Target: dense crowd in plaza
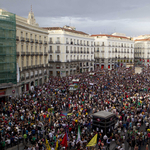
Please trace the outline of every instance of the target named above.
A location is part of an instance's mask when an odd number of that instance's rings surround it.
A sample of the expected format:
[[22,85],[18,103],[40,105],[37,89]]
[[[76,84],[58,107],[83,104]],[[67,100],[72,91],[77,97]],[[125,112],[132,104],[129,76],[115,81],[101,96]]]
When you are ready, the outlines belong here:
[[[113,140],[116,144],[116,150],[125,150],[125,142],[127,141],[128,149],[134,148],[134,150],[140,150],[142,145],[148,150],[148,143],[150,139],[150,99],[149,95],[150,89],[149,81],[150,75],[150,68],[143,68],[142,74],[134,74],[134,68],[127,69],[122,67],[112,70],[95,70],[95,75],[89,75],[89,73],[85,73],[61,78],[57,77],[50,77],[48,82],[41,86],[36,87],[28,93],[25,93],[17,97],[10,97],[10,100],[5,102],[1,102],[0,109],[0,137],[1,145],[0,149],[6,148],[16,145],[21,142],[29,146],[24,148],[27,150],[42,150],[46,149],[45,140],[47,139],[52,150],[54,150],[56,146],[56,142],[58,141],[58,147],[55,149],[63,149],[63,145],[60,144],[66,132],[68,136],[67,143],[67,150],[82,150],[89,149],[89,147],[85,147],[95,134],[98,133],[98,143],[97,145],[99,150],[109,149],[110,144]],[[92,114],[102,110],[108,111],[116,114],[117,118],[115,126],[111,134],[105,136],[101,130],[97,131],[92,129]],[[73,79],[79,79],[78,88],[72,95],[69,90],[69,86]],[[81,140],[77,142],[77,138],[78,126],[80,126],[81,136]],[[147,128],[141,129],[142,126],[146,126]]]

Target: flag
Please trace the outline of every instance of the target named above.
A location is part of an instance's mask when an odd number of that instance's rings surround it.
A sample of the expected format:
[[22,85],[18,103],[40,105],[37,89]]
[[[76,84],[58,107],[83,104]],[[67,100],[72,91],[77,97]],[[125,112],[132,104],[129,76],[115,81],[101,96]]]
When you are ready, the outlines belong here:
[[87,147],[95,146],[97,143],[97,138],[98,134],[96,134],[87,145]]
[[46,141],[46,146],[47,150],[51,150],[50,146],[49,145],[47,138]]
[[64,148],[67,148],[67,133],[65,133],[65,137],[64,135],[62,142],[61,143],[61,145],[66,147]]
[[57,139],[55,150],[59,149],[58,148],[58,141]]
[[80,141],[81,141],[81,137],[80,126],[78,126],[78,132],[76,144],[77,143]]

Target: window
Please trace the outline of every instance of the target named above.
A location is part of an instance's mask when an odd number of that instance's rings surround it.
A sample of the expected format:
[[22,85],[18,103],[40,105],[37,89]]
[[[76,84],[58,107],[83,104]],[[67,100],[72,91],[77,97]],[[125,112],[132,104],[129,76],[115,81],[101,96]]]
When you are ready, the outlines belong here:
[[33,65],[33,56],[31,56],[31,65]]
[[23,32],[21,30],[21,37],[23,37]]
[[61,60],[60,59],[59,55],[57,55],[57,61]]
[[28,37],[28,33],[26,33],[26,39]]
[[31,53],[33,50],[33,46],[31,46]]
[[37,65],[37,55],[35,58],[35,65]]
[[46,55],[44,58],[44,64],[46,64]]
[[44,51],[46,54],[46,47],[44,47]]
[[42,62],[42,57],[40,55],[40,66]]
[[66,60],[68,60],[68,55],[66,55]]
[[26,65],[28,68],[29,58],[29,57],[26,57]]
[[37,35],[35,35],[35,40],[37,37]]
[[30,34],[30,38],[32,39],[32,34]]
[[22,57],[21,61],[22,59],[22,67],[24,67],[24,57]]
[[53,42],[52,38],[50,38],[50,44],[54,43]]
[[21,45],[21,50],[23,53],[23,45]]
[[28,52],[28,45],[26,45],[26,52]]
[[60,42],[60,38],[58,36],[57,39],[56,43],[59,44]]
[[52,55],[50,55],[50,60],[52,60]]
[[70,57],[70,60],[72,60],[72,54]]
[[52,51],[52,46],[50,46],[50,51]]
[[35,50],[37,53],[37,46],[35,46]]
[[39,36],[39,40],[41,40],[41,36]]
[[60,46],[57,46],[57,50],[59,51],[60,50]]
[[68,39],[67,37],[66,40],[66,44],[69,44]]
[[41,45],[40,47],[40,53],[41,51]]

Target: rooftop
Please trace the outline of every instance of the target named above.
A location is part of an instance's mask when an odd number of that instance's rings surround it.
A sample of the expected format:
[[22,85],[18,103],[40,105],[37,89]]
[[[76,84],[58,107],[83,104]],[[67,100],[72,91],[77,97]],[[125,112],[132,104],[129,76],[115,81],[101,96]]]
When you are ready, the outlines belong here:
[[62,27],[43,27],[44,29],[51,30],[60,30],[74,33],[85,35],[90,35],[81,31],[77,31],[75,30]]
[[101,36],[112,37],[117,38],[130,39],[128,37],[122,36],[113,35],[105,34],[93,34],[95,35],[91,35],[91,37]]
[[93,114],[93,116],[107,119],[108,118],[113,116],[116,115],[110,112],[104,111],[100,111],[98,112]]

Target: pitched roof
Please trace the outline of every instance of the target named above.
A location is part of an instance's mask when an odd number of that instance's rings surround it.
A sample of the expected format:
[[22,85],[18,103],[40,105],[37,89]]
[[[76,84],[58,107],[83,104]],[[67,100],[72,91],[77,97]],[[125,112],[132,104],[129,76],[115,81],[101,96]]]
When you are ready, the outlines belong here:
[[44,29],[51,30],[61,30],[74,33],[86,35],[90,35],[81,31],[78,31],[64,28],[60,27],[44,27]]
[[134,41],[150,41],[150,38],[146,38],[148,39],[137,39]]
[[103,36],[112,37],[119,38],[130,39],[128,37],[120,36],[113,35],[105,34],[95,34],[90,36],[93,36],[91,37],[98,36]]

